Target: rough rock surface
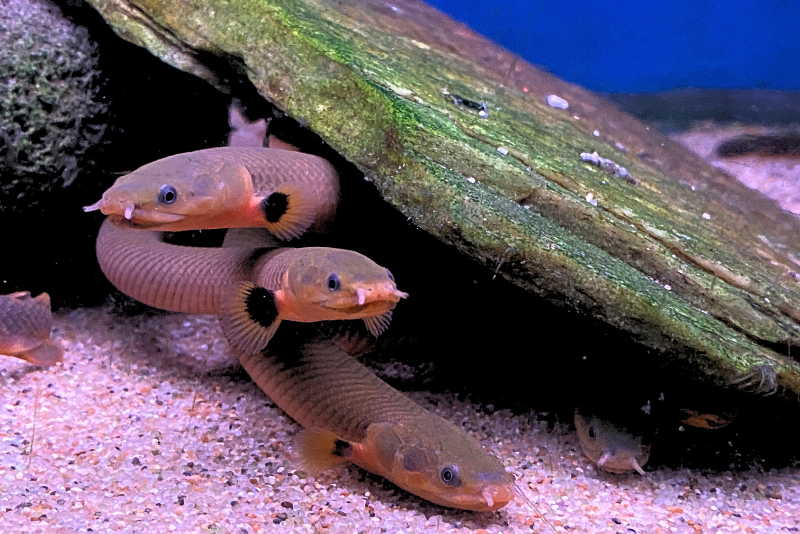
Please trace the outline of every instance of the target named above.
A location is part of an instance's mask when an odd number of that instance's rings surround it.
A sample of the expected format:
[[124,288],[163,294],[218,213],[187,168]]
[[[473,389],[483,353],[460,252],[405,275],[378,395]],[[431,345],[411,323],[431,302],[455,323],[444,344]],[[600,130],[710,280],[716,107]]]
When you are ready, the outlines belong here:
[[85,28],[75,25],[63,17],[58,7],[45,0],[15,0],[0,2],[0,210],[22,210],[41,201],[42,197],[56,187],[69,185],[78,177],[84,164],[83,158],[89,148],[99,141],[105,129],[104,116],[108,106],[97,98],[100,80],[96,47]]
[[[410,0],[388,4],[371,0],[344,2],[296,0],[209,2],[89,0],[122,37],[145,47],[166,62],[220,86],[226,85],[217,67],[220,62],[248,77],[263,96],[319,134],[332,147],[360,169],[386,200],[426,232],[535,295],[611,325],[653,350],[657,359],[709,384],[726,385],[745,380],[755,367],[774,370],[780,395],[795,399],[800,390],[800,365],[785,355],[800,342],[800,288],[791,273],[800,261],[800,223],[772,203],[597,96],[540,71],[421,2]],[[597,151],[600,165],[585,160]]]

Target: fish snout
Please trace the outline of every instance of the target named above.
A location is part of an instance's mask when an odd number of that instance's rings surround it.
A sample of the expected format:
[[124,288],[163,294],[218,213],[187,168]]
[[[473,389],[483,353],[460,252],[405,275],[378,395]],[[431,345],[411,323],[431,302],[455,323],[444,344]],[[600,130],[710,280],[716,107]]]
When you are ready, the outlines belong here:
[[623,473],[631,471],[637,471],[640,475],[644,475],[645,473],[635,456],[630,452],[624,450],[619,452],[606,452],[596,461],[597,465],[612,473]]
[[487,486],[483,489],[482,494],[486,502],[488,509],[492,511],[502,508],[514,499],[515,495],[513,488],[513,481],[512,484],[494,484]]
[[102,209],[104,206],[104,199],[101,198],[100,200],[88,206],[85,206],[82,208],[84,212],[88,212],[100,210],[101,210],[102,213]]
[[481,487],[476,488],[476,490],[461,494],[457,494],[449,496],[450,504],[448,505],[464,509],[475,511],[494,511],[503,507],[513,500],[515,496],[513,488],[513,484],[503,483],[487,484]]
[[136,205],[129,200],[111,198],[108,194],[104,194],[102,198],[97,202],[82,209],[86,212],[99,210],[106,215],[115,215],[124,216],[124,218],[130,220]]
[[409,294],[398,290],[392,281],[381,285],[359,287],[357,290],[355,300],[359,306],[375,302],[388,301],[396,303],[400,300],[408,297]]
[[404,292],[398,290],[394,282],[387,282],[382,285],[381,292],[387,300],[390,300],[396,303],[400,300],[408,297],[408,293]]

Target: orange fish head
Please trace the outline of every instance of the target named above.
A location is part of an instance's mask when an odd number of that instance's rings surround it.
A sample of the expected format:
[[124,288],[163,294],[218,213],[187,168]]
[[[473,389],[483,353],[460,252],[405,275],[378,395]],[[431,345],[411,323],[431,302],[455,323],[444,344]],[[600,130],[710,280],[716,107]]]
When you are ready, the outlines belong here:
[[308,253],[294,262],[287,272],[286,280],[291,292],[298,300],[312,304],[331,313],[331,319],[354,319],[377,316],[393,309],[400,300],[407,297],[407,293],[398,290],[393,277],[390,271],[357,252],[341,249],[314,247],[307,249]]
[[439,418],[427,417],[409,424],[386,425],[382,428],[368,428],[368,450],[373,451],[374,458],[366,460],[365,465],[380,466],[374,471],[381,473],[401,488],[440,505],[456,508],[477,511],[493,511],[503,507],[515,497],[515,476],[507,472],[498,458],[486,451],[475,439],[448,421]]
[[631,428],[602,418],[590,413],[581,413],[576,409],[574,422],[584,455],[603,469],[612,473],[621,473],[636,471],[644,475],[642,467],[649,459],[651,445],[643,428]]
[[211,155],[198,152],[180,154],[150,163],[118,179],[103,195],[102,199],[93,205],[85,207],[84,211],[99,210],[110,217],[113,224],[124,228],[136,228],[167,231],[176,231],[207,227],[195,221],[207,221],[248,202],[252,196],[252,182],[249,174],[243,166],[214,160]]

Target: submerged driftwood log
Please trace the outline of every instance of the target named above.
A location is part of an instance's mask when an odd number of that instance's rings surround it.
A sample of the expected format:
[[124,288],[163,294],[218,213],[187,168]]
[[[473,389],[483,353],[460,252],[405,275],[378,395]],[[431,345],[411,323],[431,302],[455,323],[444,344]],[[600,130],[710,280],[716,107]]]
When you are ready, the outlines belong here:
[[[222,86],[203,58],[212,55],[236,65],[266,98],[310,128],[365,173],[385,199],[430,234],[492,268],[526,290],[605,321],[666,357],[678,359],[707,383],[726,385],[747,376],[756,366],[769,365],[776,373],[780,394],[795,400],[800,393],[800,365],[784,355],[800,343],[800,263],[800,222],[775,205],[595,95],[541,71],[424,4],[411,0],[330,2],[307,0],[89,0],[122,37],[137,43],[170,64]],[[547,95],[556,95],[568,103],[567,109],[548,104]],[[603,160],[587,156],[596,151]]]

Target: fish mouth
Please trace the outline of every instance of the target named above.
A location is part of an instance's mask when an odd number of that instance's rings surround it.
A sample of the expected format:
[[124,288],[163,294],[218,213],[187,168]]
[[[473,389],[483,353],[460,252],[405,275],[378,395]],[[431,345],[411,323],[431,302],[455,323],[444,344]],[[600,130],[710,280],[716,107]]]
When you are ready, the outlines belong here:
[[515,495],[513,485],[503,484],[492,484],[479,488],[481,492],[457,495],[452,495],[447,498],[452,502],[451,506],[474,511],[495,511],[501,509],[514,499]]
[[644,477],[645,473],[635,456],[628,452],[613,454],[606,451],[596,463],[605,470],[616,474],[620,474],[632,471],[635,471]]
[[[379,314],[394,308],[393,303],[382,301],[372,302],[361,305],[348,300],[349,301],[324,301],[318,304],[326,309],[350,315],[359,316],[363,315],[368,316]],[[384,311],[378,311],[377,308],[380,308]]]
[[328,309],[345,312],[359,312],[372,309],[378,305],[385,306],[390,306],[386,309],[392,309],[400,300],[408,297],[408,293],[397,290],[396,287],[387,285],[378,286],[365,286],[357,288],[355,294],[343,295],[338,298],[327,299],[320,302],[319,305]]
[[110,214],[109,218],[114,225],[120,228],[147,229],[158,227],[180,221],[184,219],[183,215],[154,212],[137,213],[138,209],[134,209],[126,213],[129,217],[118,214]]

